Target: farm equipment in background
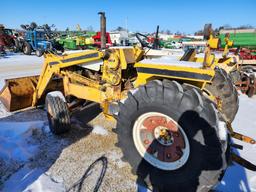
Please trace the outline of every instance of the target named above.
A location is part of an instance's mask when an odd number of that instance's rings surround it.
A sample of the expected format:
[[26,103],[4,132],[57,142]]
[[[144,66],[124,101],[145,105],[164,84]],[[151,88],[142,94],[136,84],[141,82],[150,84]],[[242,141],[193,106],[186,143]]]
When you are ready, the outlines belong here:
[[[234,29],[226,30],[224,29],[219,31],[219,37],[221,40],[222,41],[225,39],[225,34],[229,33],[230,35],[230,40],[231,38],[234,42],[234,45],[232,45],[236,48],[238,47],[242,48],[255,49],[256,47],[256,29]],[[225,42],[223,42],[221,43],[221,47],[225,48]]]
[[[229,111],[223,110],[222,100],[227,94],[234,97],[228,97],[229,101],[238,107],[238,98],[236,90],[226,72],[222,69],[217,67],[213,69],[209,63],[210,59],[206,58],[206,63],[193,62],[184,60],[172,60],[164,61],[160,59],[146,59],[144,50],[138,47],[114,47],[109,49],[91,50],[60,56],[50,52],[45,54],[45,61],[40,76],[26,77],[6,80],[6,84],[0,93],[0,99],[8,110],[12,111],[45,104],[51,131],[56,134],[61,134],[70,130],[71,126],[70,116],[73,110],[87,101],[95,102],[100,104],[104,115],[109,119],[116,119],[117,125],[115,130],[118,138],[117,146],[121,148],[125,160],[131,165],[133,172],[139,176],[138,182],[149,186],[153,184],[156,189],[166,191],[207,191],[214,187],[223,176],[231,157],[239,163],[255,171],[256,166],[229,151],[232,146],[229,136],[254,144],[256,143],[252,138],[239,134],[233,131],[231,124],[238,109],[230,107]],[[212,47],[218,46],[218,41],[212,41]],[[104,30],[101,34],[101,39],[105,39]],[[212,90],[218,90],[218,95]],[[103,49],[105,43],[101,41]]]
[[156,31],[153,35],[147,35],[140,33],[136,33],[135,35],[139,41],[142,47],[147,47],[154,50],[159,50],[161,48],[168,48],[170,49],[179,48],[175,42],[163,41],[163,40],[159,38],[159,26],[158,24]]
[[23,53],[27,55],[31,55],[32,52],[35,52],[36,55],[40,57],[41,56],[47,51],[54,51],[58,50],[59,51],[63,51],[63,49],[60,44],[59,44],[53,40],[53,32],[51,31],[51,27],[46,24],[42,26],[37,26],[37,24],[33,22],[29,25],[21,25],[21,27],[25,30],[26,30],[24,37],[19,42],[19,46]]
[[[98,14],[101,15],[101,31],[100,32],[96,32],[96,34],[93,33],[87,34],[82,33],[84,34],[79,33],[75,35],[70,35],[69,37],[65,38],[59,38],[58,41],[60,44],[64,46],[64,48],[74,50],[79,49],[83,50],[84,49],[88,49],[107,48],[113,45],[111,40],[110,35],[107,31],[106,33],[106,28],[102,27],[106,25],[106,20],[105,16],[103,12],[99,12]],[[80,31],[81,29],[79,25]],[[104,34],[106,35],[101,35]]]
[[18,50],[17,45],[17,34],[15,34],[14,30],[6,28],[1,24],[0,25],[0,42],[1,40],[0,44],[1,48],[0,52],[1,52],[0,54],[5,54],[5,50],[4,49],[6,48],[15,52],[19,51]]
[[[237,88],[243,93],[251,97],[255,94],[256,94],[256,44],[256,29],[233,29],[229,30],[220,30],[220,36],[219,34],[220,39],[224,39],[225,38],[224,34],[227,33],[230,35],[230,39],[235,42],[234,43],[233,47],[237,48],[236,49],[232,48],[231,47],[230,52],[236,52],[238,48],[239,50],[240,62],[240,76],[241,76],[240,80],[236,82]],[[222,47],[226,46],[222,42]]]
[[82,31],[82,30],[79,24],[77,26],[77,31],[72,31],[66,30],[66,32],[58,37],[56,39],[57,42],[62,45],[64,49],[69,50],[79,50],[90,49],[94,49],[93,45],[94,43],[92,36],[95,35],[95,32],[89,31]]
[[75,33],[71,34],[62,35],[55,40],[61,45],[65,48],[63,49],[72,50],[80,50],[89,49],[93,49],[94,47],[93,48],[94,41],[92,37],[86,34],[77,33],[73,34]]
[[256,94],[256,67],[254,66],[248,65],[244,65],[246,66],[241,66],[240,80],[236,82],[236,85],[238,89],[239,90],[244,94],[245,94],[249,97],[251,97]]
[[212,26],[211,24],[206,24],[204,27],[204,39],[206,42],[205,51],[204,56],[200,55],[196,55],[196,50],[194,49],[189,50],[185,53],[183,57],[187,57],[188,60],[193,61],[205,63],[209,63],[212,67],[218,67],[224,69],[225,71],[229,76],[234,84],[238,81],[240,80],[239,49],[237,49],[236,53],[231,55],[232,54],[228,54],[229,50],[229,49],[233,44],[233,43],[229,38],[229,36],[226,36],[225,41],[225,47],[224,52],[222,49],[222,52],[218,52],[218,51],[221,46],[221,39],[216,36],[213,31]]
[[18,33],[16,32],[12,29],[5,28],[4,30],[6,35],[7,34],[9,37],[9,45],[8,47],[15,52],[19,51],[18,50]]
[[[102,45],[101,40],[101,32],[98,32],[93,36],[92,37],[94,41],[94,44],[93,45],[98,48],[101,48],[101,43]],[[107,31],[105,36],[106,40],[106,47],[111,47],[113,45],[111,40],[110,35]]]

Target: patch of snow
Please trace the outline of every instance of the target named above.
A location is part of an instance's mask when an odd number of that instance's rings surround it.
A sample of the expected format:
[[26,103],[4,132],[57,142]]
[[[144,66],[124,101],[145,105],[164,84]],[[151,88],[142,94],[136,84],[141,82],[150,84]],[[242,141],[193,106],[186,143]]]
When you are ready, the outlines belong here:
[[161,65],[166,66],[164,65],[170,66],[185,67],[198,68],[202,68],[202,63],[186,61],[180,61],[178,58],[169,56],[166,56],[159,58],[145,59],[141,61],[140,62],[140,63],[149,64],[154,64]]
[[116,165],[120,168],[122,168],[126,166],[126,163],[121,160],[122,156],[123,156],[121,152],[120,151],[118,152],[114,151],[110,151],[107,153],[107,157],[113,162],[115,162]]
[[145,50],[147,57],[155,57],[168,56],[172,56],[177,58],[182,56],[184,53],[183,49],[166,49],[164,48],[159,50],[151,49],[145,49]]
[[19,170],[14,174],[6,181],[4,186],[3,191],[14,192],[20,191],[29,192],[62,192],[66,191],[62,179],[52,177],[49,173],[45,172],[44,174],[45,170],[41,168],[38,168],[32,169],[27,166],[25,166]]
[[226,123],[222,121],[219,121],[219,136],[221,141],[226,141],[227,139],[227,133],[228,135],[227,130]]
[[87,52],[86,51],[88,52],[90,50],[66,50],[61,54],[63,55],[75,53]]
[[108,131],[103,127],[98,125],[97,125],[93,126],[93,128],[92,133],[105,136],[106,135],[108,135]]
[[13,53],[15,54],[8,54],[3,58],[0,59],[0,89],[2,88],[5,83],[4,80],[7,79],[20,77],[36,75],[39,75],[44,61],[44,57],[38,57],[34,55],[26,55],[18,53]]
[[[11,113],[8,112],[5,108],[1,101],[0,102],[0,118],[2,118],[7,116],[11,114]],[[1,88],[1,84],[0,86]]]
[[[215,189],[220,192],[238,191],[242,191],[246,192],[247,191],[256,192],[256,176],[255,172],[246,169],[235,163],[228,168],[222,181]],[[232,124],[235,131],[251,137],[256,139],[256,123],[255,119],[256,109],[256,99],[249,98],[245,95],[239,95],[239,108],[237,116]],[[250,161],[254,164],[256,164],[256,145],[245,143],[235,139],[233,139],[234,142],[243,146],[243,150],[234,150],[235,153],[244,158]]]
[[0,122],[0,127],[1,125],[0,132],[0,157],[6,161],[9,161],[13,159],[17,161],[26,161],[34,154],[37,147],[30,142],[34,135],[38,134],[38,130],[43,127],[44,123],[43,121],[39,121],[35,122],[19,122],[21,123],[16,122],[10,123]]
[[87,62],[83,64],[78,65],[81,66],[81,67],[96,71],[99,71],[101,66],[103,65],[103,61],[104,60],[100,59],[96,61]]
[[46,173],[43,173],[39,178],[25,189],[24,192],[64,192],[66,191],[65,187],[63,183],[63,179],[62,178],[58,178],[52,177]]
[[0,122],[0,162],[1,160],[0,167],[0,184],[6,180],[10,176],[15,172],[24,166],[27,161],[28,163],[35,154],[38,150],[39,144],[37,140],[38,136],[42,134],[42,128],[44,125],[44,121],[34,121],[30,122]]
[[251,190],[252,192],[256,192],[256,176],[254,176],[249,179],[249,183],[251,183]]
[[14,192],[19,191],[23,191],[35,180],[45,171],[41,169],[32,169],[27,166],[24,166],[24,167],[20,169],[9,178],[4,184],[2,191]]
[[[216,59],[217,58],[218,59],[223,58],[223,52],[219,51],[214,51],[213,53]],[[202,53],[198,53],[200,54],[196,54],[197,59],[199,57],[204,58],[204,55],[206,54]],[[230,52],[228,54],[229,58],[230,57],[234,56],[234,53]]]

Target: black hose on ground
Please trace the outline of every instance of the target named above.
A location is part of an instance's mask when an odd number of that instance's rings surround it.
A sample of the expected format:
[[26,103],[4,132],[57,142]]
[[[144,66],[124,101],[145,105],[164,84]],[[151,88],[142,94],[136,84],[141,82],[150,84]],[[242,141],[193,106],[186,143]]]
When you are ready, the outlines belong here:
[[[86,178],[90,175],[89,173],[95,166],[98,162],[102,162],[102,169],[100,175],[94,188],[93,192],[97,192],[98,191],[100,187],[106,172],[107,168],[108,161],[106,157],[103,155],[92,163],[86,170],[82,177],[67,190],[67,192],[71,191],[72,190],[79,192],[81,192],[82,188],[83,185]],[[77,189],[77,190],[74,189],[78,188]]]

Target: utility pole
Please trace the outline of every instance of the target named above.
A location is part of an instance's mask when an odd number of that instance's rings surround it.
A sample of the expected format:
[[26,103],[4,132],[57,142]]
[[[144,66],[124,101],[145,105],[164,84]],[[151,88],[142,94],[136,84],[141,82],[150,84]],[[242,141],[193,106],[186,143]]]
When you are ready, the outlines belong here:
[[126,30],[128,34],[128,17],[126,17],[125,22]]

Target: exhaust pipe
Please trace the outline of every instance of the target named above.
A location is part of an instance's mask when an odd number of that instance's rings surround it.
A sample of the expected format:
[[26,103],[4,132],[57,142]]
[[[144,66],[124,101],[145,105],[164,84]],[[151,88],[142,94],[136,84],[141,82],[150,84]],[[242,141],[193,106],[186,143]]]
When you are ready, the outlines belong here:
[[106,21],[105,12],[100,12],[98,13],[100,16],[100,24],[101,40],[101,48],[104,49],[106,48]]

